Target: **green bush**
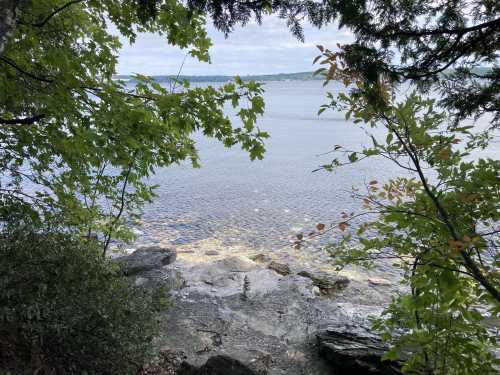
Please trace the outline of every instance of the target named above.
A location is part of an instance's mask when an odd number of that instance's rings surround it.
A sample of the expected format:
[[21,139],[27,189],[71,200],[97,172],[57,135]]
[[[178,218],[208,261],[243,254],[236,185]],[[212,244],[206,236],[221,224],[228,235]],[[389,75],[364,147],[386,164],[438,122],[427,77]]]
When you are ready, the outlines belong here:
[[158,328],[157,307],[153,293],[132,286],[117,266],[110,261],[103,258],[97,243],[84,242],[76,236],[53,229],[37,229],[30,225],[4,226],[1,231],[0,242],[0,372],[16,373],[109,374],[123,374],[134,373],[150,358],[155,334]]

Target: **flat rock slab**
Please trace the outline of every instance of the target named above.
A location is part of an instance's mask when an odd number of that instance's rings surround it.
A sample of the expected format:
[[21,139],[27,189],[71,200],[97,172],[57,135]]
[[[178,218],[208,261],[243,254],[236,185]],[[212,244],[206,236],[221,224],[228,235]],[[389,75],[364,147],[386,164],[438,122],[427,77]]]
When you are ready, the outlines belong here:
[[387,352],[388,348],[377,336],[357,327],[330,327],[317,335],[317,337],[320,355],[332,365],[337,375],[349,375],[353,374],[362,375],[402,375],[401,368],[401,363],[393,361],[382,361],[382,356]]
[[[134,275],[144,285],[158,281],[172,280],[169,293],[172,303],[162,320],[158,344],[169,353],[184,353],[180,355],[167,356],[162,371],[151,373],[157,375],[223,375],[227,374],[238,375],[332,375],[331,365],[319,355],[316,334],[333,325],[350,323],[356,326],[366,324],[369,316],[379,316],[380,304],[372,305],[354,304],[342,301],[337,293],[335,298],[324,298],[316,296],[317,284],[323,288],[322,292],[347,286],[347,279],[333,274],[315,272],[283,275],[240,254],[221,259],[207,258],[199,262],[192,262],[182,257],[173,264]],[[251,285],[246,299],[242,298],[245,283]],[[139,256],[149,256],[142,248]],[[184,361],[180,371],[177,365]],[[296,269],[297,265],[290,263],[291,267]]]
[[149,271],[155,270],[172,263],[176,260],[177,254],[174,249],[158,246],[152,246],[150,247],[142,247],[138,249],[131,254],[130,255],[118,258],[115,261],[119,263],[123,266],[124,272],[127,276],[132,276]]

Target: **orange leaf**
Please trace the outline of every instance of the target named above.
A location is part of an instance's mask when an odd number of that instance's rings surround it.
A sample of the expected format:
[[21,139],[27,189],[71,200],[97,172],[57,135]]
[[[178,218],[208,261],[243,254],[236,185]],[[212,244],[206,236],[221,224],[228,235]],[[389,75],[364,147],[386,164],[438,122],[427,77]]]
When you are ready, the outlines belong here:
[[347,223],[343,222],[338,225],[338,226],[341,231],[345,231],[348,225]]
[[450,159],[450,151],[446,149],[440,152],[439,157],[440,159],[445,161]]
[[369,185],[374,185],[378,184],[378,181],[377,180],[373,180],[371,181],[370,181]]
[[321,231],[325,228],[325,224],[322,223],[318,223],[316,226],[317,230]]

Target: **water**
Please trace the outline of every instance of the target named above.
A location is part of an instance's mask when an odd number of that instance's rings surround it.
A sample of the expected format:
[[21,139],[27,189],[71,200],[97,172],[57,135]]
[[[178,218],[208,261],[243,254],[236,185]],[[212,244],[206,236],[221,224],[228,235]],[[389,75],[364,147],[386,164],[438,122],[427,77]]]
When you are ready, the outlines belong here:
[[[350,196],[352,186],[362,186],[374,178],[380,181],[399,172],[392,163],[383,160],[363,162],[344,167],[333,173],[323,171],[311,172],[319,166],[332,160],[332,154],[323,155],[339,144],[356,150],[372,141],[359,126],[346,121],[343,114],[326,111],[318,118],[317,113],[320,105],[326,102],[325,93],[335,87],[324,89],[319,81],[297,81],[293,82],[268,82],[265,86],[266,113],[259,121],[259,127],[269,132],[272,138],[266,142],[267,151],[264,160],[251,162],[247,154],[237,148],[227,149],[215,141],[201,137],[197,138],[202,164],[202,169],[193,169],[187,164],[159,170],[150,182],[158,185],[156,202],[146,207],[139,243],[164,242],[175,245],[184,245],[202,240],[213,239],[223,246],[241,245],[248,248],[272,250],[288,246],[295,233],[300,232],[309,233],[317,222],[330,223],[338,220],[342,211],[359,211],[362,205],[361,201]],[[322,238],[319,242],[324,243],[328,239]]]

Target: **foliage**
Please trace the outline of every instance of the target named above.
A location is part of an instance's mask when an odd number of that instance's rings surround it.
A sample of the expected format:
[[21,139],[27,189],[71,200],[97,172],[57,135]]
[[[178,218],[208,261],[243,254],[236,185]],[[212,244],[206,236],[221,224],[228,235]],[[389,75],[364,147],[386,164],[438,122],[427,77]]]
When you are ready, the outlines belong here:
[[94,242],[83,242],[75,235],[61,232],[57,226],[41,227],[19,214],[19,220],[12,220],[10,225],[2,230],[0,237],[0,368],[18,373],[133,374],[151,355],[153,339],[158,329],[157,311],[164,305],[161,289],[154,293],[132,286],[116,265],[102,258],[100,247]]
[[[354,35],[354,42],[338,47],[338,52],[348,67],[363,80],[374,83],[381,76],[394,82],[409,80],[418,84],[423,93],[432,88],[440,93],[440,104],[448,109],[457,121],[486,114],[494,115],[492,126],[498,126],[499,117],[497,109],[500,105],[500,72],[497,59],[500,46],[500,6],[498,1],[482,0],[471,2],[463,0],[449,1],[420,0],[414,1],[359,0],[355,1],[307,0],[290,1],[286,0],[229,1],[225,0],[191,0],[187,3],[192,9],[206,11],[214,20],[214,25],[225,32],[230,32],[237,23],[246,23],[253,16],[260,22],[265,14],[271,12],[284,19],[294,35],[301,39],[305,39],[301,23],[304,19],[319,28],[336,21],[339,27],[349,29]],[[326,53],[323,58],[334,68],[336,59]],[[479,69],[482,65],[493,68],[486,71]],[[324,72],[331,78],[335,72],[330,70]]]
[[[113,79],[120,45],[118,37],[110,34],[109,25],[113,25],[132,44],[140,31],[163,35],[168,43],[189,50],[190,55],[209,62],[208,49],[211,43],[204,30],[205,18],[201,13],[189,10],[181,1],[167,0],[159,2],[95,0],[78,1],[42,0],[27,3],[20,10],[16,29],[0,58],[0,169],[2,174],[0,197],[4,208],[14,201],[29,202],[40,217],[49,217],[64,211],[67,225],[78,226],[84,234],[103,233],[106,247],[112,235],[127,240],[132,237],[123,220],[140,212],[140,208],[154,196],[153,188],[143,181],[158,168],[189,159],[194,166],[200,165],[193,135],[196,131],[217,139],[229,147],[238,144],[249,153],[252,159],[261,158],[264,152],[263,141],[268,135],[256,128],[257,116],[263,113],[262,86],[253,82],[243,82],[237,77],[235,82],[216,87],[190,87],[187,82],[180,82],[168,90],[148,77],[136,74],[134,88]],[[242,126],[233,126],[223,111],[225,105],[235,107]]]
[[[359,126],[366,126],[371,145],[355,151],[337,144],[333,152],[340,155],[321,168],[332,170],[346,164],[354,164],[368,158],[379,157],[393,162],[404,171],[404,176],[381,183],[375,179],[366,184],[364,193],[357,188],[352,194],[363,201],[363,210],[357,213],[344,213],[336,227],[342,235],[340,241],[331,244],[328,249],[335,263],[341,267],[347,264],[356,264],[369,267],[391,261],[405,273],[402,282],[410,291],[396,296],[384,315],[375,325],[394,346],[387,358],[400,357],[411,353],[404,369],[409,373],[444,374],[484,374],[493,373],[491,349],[495,348],[496,332],[488,330],[484,324],[486,317],[497,317],[500,312],[500,296],[498,224],[499,220],[500,164],[498,160],[478,158],[473,154],[479,144],[486,147],[488,139],[482,131],[474,132],[473,126],[466,126],[446,121],[446,115],[437,108],[434,100],[421,97],[415,91],[399,103],[387,81],[369,85],[356,77],[349,77],[344,70],[339,70],[339,76],[351,90],[349,95],[341,93],[336,97],[329,95],[331,102],[319,110],[333,109],[345,112],[346,118]],[[374,128],[384,128],[383,138],[380,131],[374,132]],[[299,247],[303,239],[299,238],[295,245]],[[323,224],[318,234],[326,232]]]

